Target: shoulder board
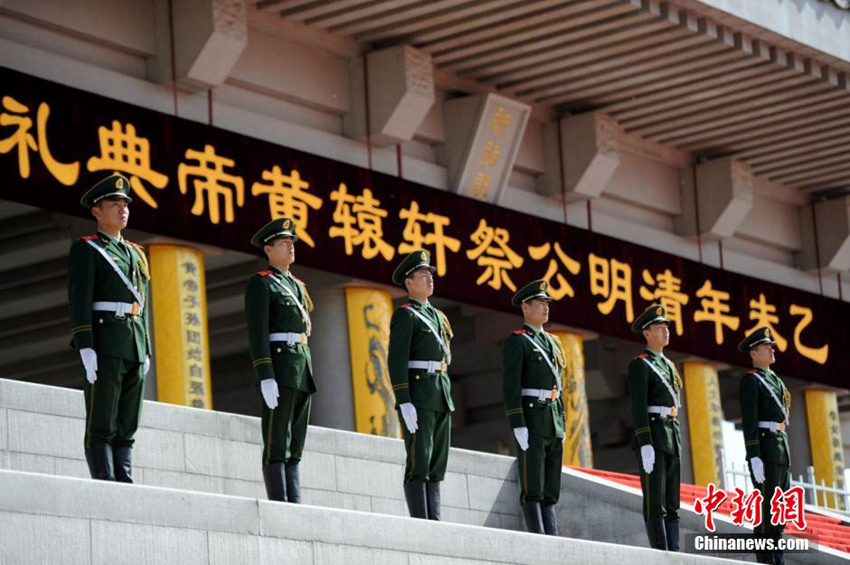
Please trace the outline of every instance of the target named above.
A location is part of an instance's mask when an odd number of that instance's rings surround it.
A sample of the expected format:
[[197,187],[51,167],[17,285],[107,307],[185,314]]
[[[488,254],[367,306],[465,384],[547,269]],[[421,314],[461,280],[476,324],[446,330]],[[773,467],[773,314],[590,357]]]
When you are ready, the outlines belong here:
[[531,332],[525,329],[517,329],[519,330],[514,330],[512,333],[515,335],[531,334]]
[[126,243],[132,246],[138,250],[143,252],[144,248],[142,245],[126,240],[125,241]]
[[412,303],[403,303],[405,304],[401,304],[398,308],[400,309],[404,309],[408,308],[412,306]]
[[644,353],[641,353],[634,358],[639,359],[646,359],[649,357],[648,354]]
[[79,239],[82,241],[88,241],[97,240],[99,239],[97,235],[87,235],[89,236],[84,236]]
[[300,279],[296,277],[293,275],[292,277],[295,281],[299,283],[306,288],[306,284]]
[[274,273],[270,270],[265,270],[263,271],[259,271],[256,273],[258,276],[265,277],[270,275]]
[[759,373],[759,371],[755,370],[751,370],[746,373],[749,374],[758,375]]

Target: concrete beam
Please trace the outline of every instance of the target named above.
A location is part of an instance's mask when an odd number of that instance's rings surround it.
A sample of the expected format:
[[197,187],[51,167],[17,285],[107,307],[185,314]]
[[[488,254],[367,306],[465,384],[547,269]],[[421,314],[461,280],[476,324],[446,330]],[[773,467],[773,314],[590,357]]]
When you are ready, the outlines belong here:
[[448,167],[450,189],[462,195],[497,204],[512,172],[516,158],[531,112],[530,105],[494,94],[486,94],[453,99],[444,103],[446,142],[441,159]]
[[[546,173],[538,178],[538,191],[549,196],[560,196],[564,193],[569,201],[579,201],[599,197],[604,190],[620,165],[619,127],[616,120],[608,115],[597,113],[588,113],[563,118],[559,122],[547,124],[544,132],[545,144]],[[560,144],[558,140],[559,133],[560,128]]]
[[[345,135],[354,139],[364,139],[369,136],[371,143],[377,145],[389,145],[411,140],[433,105],[436,98],[435,94],[432,59],[429,54],[406,45],[400,45],[352,59],[349,64],[352,102],[351,112],[342,119]],[[362,57],[366,57],[366,65]]]
[[[696,236],[698,232],[704,240],[717,240],[731,238],[752,209],[754,197],[753,176],[748,165],[732,159],[719,159],[696,165],[696,175],[689,169],[682,170],[682,215],[675,220],[676,232],[686,236]],[[696,183],[694,188],[694,175]]]
[[850,196],[814,203],[814,219],[812,212],[812,208],[808,206],[800,208],[800,218],[803,237],[803,249],[795,258],[799,267],[806,270],[813,271],[819,268],[828,272],[845,272],[850,270]]
[[174,77],[182,89],[193,91],[209,89],[222,85],[229,75],[248,43],[248,31],[245,0],[199,0],[179,2],[170,2],[166,0],[155,0],[156,22],[156,54],[148,60],[147,71],[149,79],[160,84],[170,83]]

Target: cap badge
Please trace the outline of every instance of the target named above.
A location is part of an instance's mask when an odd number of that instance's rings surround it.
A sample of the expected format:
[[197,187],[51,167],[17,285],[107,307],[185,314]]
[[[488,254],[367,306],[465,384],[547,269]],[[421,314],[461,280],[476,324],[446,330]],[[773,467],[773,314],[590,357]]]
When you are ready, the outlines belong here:
[[541,291],[545,291],[547,289],[547,285],[548,286],[546,281],[542,281],[540,285],[540,289]]
[[283,229],[289,229],[290,227],[290,220],[287,219],[283,224]]
[[422,251],[421,254],[421,260],[423,261],[427,261],[428,259],[428,255],[426,251]]
[[659,316],[663,315],[663,308],[659,306],[656,310],[656,315]]
[[766,328],[764,334],[765,338],[769,338],[771,337],[770,333],[770,329],[768,328]]
[[124,183],[123,178],[118,178],[115,185],[117,189],[121,190],[122,189],[124,188]]

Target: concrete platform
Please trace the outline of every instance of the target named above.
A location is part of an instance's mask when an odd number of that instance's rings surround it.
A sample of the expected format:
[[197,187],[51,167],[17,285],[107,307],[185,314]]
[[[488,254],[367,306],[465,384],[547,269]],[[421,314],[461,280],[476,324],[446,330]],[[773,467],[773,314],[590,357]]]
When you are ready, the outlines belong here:
[[[134,451],[136,484],[174,489],[183,497],[203,493],[243,497],[257,503],[266,499],[261,472],[262,449],[259,419],[250,417],[146,401]],[[310,427],[302,466],[303,503],[312,506],[393,516],[407,516],[401,483],[404,457],[402,441],[316,427]],[[84,406],[81,391],[0,379],[0,469],[87,479],[67,484],[91,484],[83,454]],[[442,490],[444,520],[451,523],[525,532],[520,513],[515,458],[452,448],[447,477]],[[565,469],[558,508],[561,536],[639,547],[646,547],[640,492],[575,471]],[[703,519],[686,506],[681,512],[683,534],[703,531]],[[794,556],[788,563],[826,563],[836,556],[814,553]],[[718,532],[745,532],[719,517]],[[2,512],[25,512],[25,506],[14,509],[0,507]]]
[[372,513],[271,502],[249,498],[0,470],[0,564],[13,565],[37,563],[87,565],[119,563],[123,565],[144,564],[218,565],[235,563],[345,565],[487,565],[500,563],[609,565],[613,563],[639,563],[643,565],[720,564],[732,561],[682,554],[674,554],[614,544],[542,536],[482,527],[424,521]]

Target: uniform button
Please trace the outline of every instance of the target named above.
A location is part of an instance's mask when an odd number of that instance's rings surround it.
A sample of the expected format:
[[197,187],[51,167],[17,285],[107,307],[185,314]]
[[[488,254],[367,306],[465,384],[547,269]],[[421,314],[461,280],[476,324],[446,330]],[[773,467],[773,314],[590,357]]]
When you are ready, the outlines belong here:
[[101,324],[103,323],[103,319],[101,319],[103,318],[99,319],[99,323]]
[[416,380],[420,380],[420,376],[418,375],[416,375],[415,378]]
[[282,351],[281,348],[277,348],[276,351],[279,353]]
[[761,432],[763,433],[760,435],[765,436],[765,432]]
[[533,403],[529,403],[529,406],[530,408],[533,407]]

